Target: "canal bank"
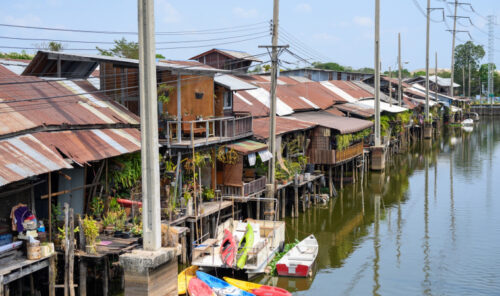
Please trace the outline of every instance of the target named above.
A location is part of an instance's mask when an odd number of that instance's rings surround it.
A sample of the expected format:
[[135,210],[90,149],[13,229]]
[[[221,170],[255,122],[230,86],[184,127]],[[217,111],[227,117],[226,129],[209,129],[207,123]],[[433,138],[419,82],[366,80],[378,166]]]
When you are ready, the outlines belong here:
[[337,198],[324,205],[314,206],[297,218],[286,218],[286,241],[299,240],[312,233],[317,237],[320,247],[314,277],[309,279],[276,278],[262,277],[259,281],[289,289],[297,295],[398,295],[403,291],[409,295],[433,294],[448,295],[489,295],[497,293],[500,289],[499,280],[500,269],[492,258],[500,255],[498,248],[500,228],[500,218],[495,214],[500,208],[500,203],[493,198],[500,187],[494,180],[500,169],[497,165],[500,155],[500,120],[487,119],[476,125],[473,132],[469,133],[460,128],[445,128],[439,138],[429,141],[416,142],[407,152],[390,158],[384,174],[370,172],[364,177],[363,184],[346,185]]

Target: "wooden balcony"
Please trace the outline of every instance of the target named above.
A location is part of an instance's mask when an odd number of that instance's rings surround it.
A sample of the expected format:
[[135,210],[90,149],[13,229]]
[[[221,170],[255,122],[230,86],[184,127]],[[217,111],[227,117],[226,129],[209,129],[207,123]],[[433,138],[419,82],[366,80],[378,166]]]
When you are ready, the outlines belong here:
[[314,164],[335,164],[347,161],[363,153],[363,144],[364,143],[360,142],[349,147],[342,151],[334,150],[309,149],[307,156],[309,160],[309,163]]
[[189,148],[198,147],[227,142],[247,137],[252,135],[252,116],[244,116],[240,117],[216,117],[204,119],[184,121],[166,120],[160,121],[160,126],[161,130],[160,137],[160,143],[165,145],[170,148]]
[[267,180],[266,175],[257,179],[247,183],[245,183],[241,186],[232,186],[220,185],[219,188],[221,191],[223,196],[244,197],[257,193],[261,191],[265,190]]
[[361,142],[350,146],[344,150],[340,151],[336,151],[336,155],[335,158],[337,163],[343,162],[351,159],[362,154],[363,152],[363,142]]

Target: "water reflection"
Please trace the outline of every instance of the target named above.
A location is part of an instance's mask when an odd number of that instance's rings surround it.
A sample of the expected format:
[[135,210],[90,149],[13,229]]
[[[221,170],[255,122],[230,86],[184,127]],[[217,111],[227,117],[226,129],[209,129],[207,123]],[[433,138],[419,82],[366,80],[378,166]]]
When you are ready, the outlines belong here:
[[425,143],[419,143],[410,148],[409,152],[392,158],[386,175],[369,173],[360,176],[360,183],[354,186],[346,185],[337,198],[324,207],[312,208],[295,219],[287,218],[287,240],[301,239],[312,233],[317,237],[320,247],[317,262],[317,272],[312,279],[274,278],[263,277],[260,282],[267,282],[287,288],[297,295],[400,295],[402,291],[409,295],[499,294],[500,288],[500,265],[496,264],[500,255],[500,215],[494,214],[500,211],[500,202],[493,198],[493,192],[500,191],[500,182],[495,182],[494,175],[500,175],[500,167],[492,164],[500,155],[500,121],[494,122],[483,122],[469,134],[458,128],[443,131],[441,138]]

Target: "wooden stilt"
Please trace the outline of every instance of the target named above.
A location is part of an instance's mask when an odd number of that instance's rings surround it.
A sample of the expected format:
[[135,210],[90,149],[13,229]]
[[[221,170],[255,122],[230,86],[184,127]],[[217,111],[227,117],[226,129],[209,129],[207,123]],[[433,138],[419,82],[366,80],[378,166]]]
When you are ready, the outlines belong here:
[[104,265],[103,272],[103,295],[106,296],[108,295],[108,291],[109,273],[109,264],[108,257],[104,255],[103,260]]
[[69,253],[68,260],[69,258],[68,267],[68,279],[69,295],[71,296],[75,296],[74,281],[74,240],[75,242],[74,233],[74,212],[73,208],[69,208]]
[[343,189],[343,163],[341,166],[341,170],[340,183],[340,188]]
[[79,295],[82,296],[86,296],[87,294],[86,288],[87,288],[86,280],[87,278],[87,265],[85,260],[81,257],[80,256],[79,265]]
[[298,217],[299,200],[298,187],[297,185],[294,185],[294,207],[295,213],[294,217]]
[[256,206],[256,219],[259,220],[260,220],[260,199],[257,199]]
[[[55,296],[55,285],[56,275],[55,256],[57,255],[52,255],[49,260],[49,266],[48,270],[49,280],[49,296]],[[1,292],[0,295],[2,295]]]
[[282,201],[281,208],[282,208],[281,213],[281,218],[283,219],[285,218],[286,204],[286,188],[285,188],[281,190],[281,197]]
[[333,187],[332,172],[332,168],[330,164],[328,167],[329,172],[328,170],[328,179],[329,193],[331,199],[333,196]]

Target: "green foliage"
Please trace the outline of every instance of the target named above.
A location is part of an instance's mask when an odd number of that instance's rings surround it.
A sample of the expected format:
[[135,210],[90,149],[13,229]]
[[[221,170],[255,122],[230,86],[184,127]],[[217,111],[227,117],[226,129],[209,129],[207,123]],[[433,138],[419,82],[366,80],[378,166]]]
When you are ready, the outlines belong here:
[[314,62],[313,65],[315,68],[320,69],[330,70],[339,71],[345,71],[345,67],[340,65],[340,64],[334,62],[330,62],[324,63]]
[[114,226],[116,222],[117,218],[117,212],[113,211],[109,211],[103,218],[102,223],[103,223],[103,227]]
[[270,268],[270,274],[271,276],[275,276],[277,275],[276,266],[277,262],[287,253],[300,242],[296,239],[294,242],[285,244],[285,246],[283,252],[281,252],[277,253],[275,257],[274,257],[268,265]]
[[12,53],[0,53],[0,58],[13,59],[32,60],[34,56],[27,53],[24,50],[20,52],[22,53],[10,52]]
[[[61,241],[65,240],[66,227],[64,226],[62,227],[58,227],[58,237]],[[78,233],[79,232],[79,228],[78,226],[74,228],[74,233]]]
[[114,40],[114,47],[108,50],[106,49],[102,49],[96,46],[96,48],[101,55],[108,56],[115,56],[123,58],[138,59],[139,55],[139,46],[137,42],[133,41],[127,41],[123,36],[122,39]]
[[138,236],[142,235],[143,231],[143,226],[142,221],[137,221],[139,222],[135,222],[130,230],[130,231],[134,236]]
[[119,167],[116,169],[110,170],[110,176],[116,188],[129,189],[133,187],[140,181],[142,172],[141,169],[141,156],[139,152],[127,154],[114,158],[113,161]]
[[155,59],[162,59],[162,60],[166,59],[165,56],[161,55],[163,54],[158,54],[158,52],[155,57],[157,58]]
[[203,190],[203,195],[206,199],[207,200],[213,200],[215,196],[214,190],[210,188],[206,187]]
[[381,115],[380,118],[380,123],[381,135],[383,136],[387,135],[387,133],[390,127],[391,118],[387,115]]
[[176,87],[172,85],[169,85],[165,83],[162,83],[158,85],[157,91],[158,97],[158,101],[162,103],[168,103],[170,100],[170,94],[175,91]]
[[96,240],[99,234],[99,229],[97,223],[92,217],[86,216],[85,217],[82,222],[82,225],[86,241],[86,244],[90,246],[95,246]]
[[116,213],[115,230],[118,231],[124,231],[127,220],[127,215],[124,209],[121,210],[117,212]]
[[101,217],[102,214],[104,209],[104,204],[101,198],[97,197],[93,197],[90,203],[90,208],[94,217]]
[[354,143],[358,142],[363,141],[364,138],[370,135],[372,129],[368,128],[361,131],[352,134],[336,135],[337,150],[342,151],[346,149]]
[[120,204],[118,203],[116,198],[111,198],[109,206],[109,211],[116,212],[120,211],[122,208]]

